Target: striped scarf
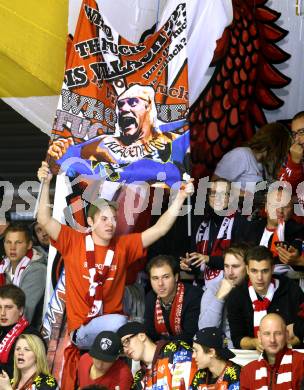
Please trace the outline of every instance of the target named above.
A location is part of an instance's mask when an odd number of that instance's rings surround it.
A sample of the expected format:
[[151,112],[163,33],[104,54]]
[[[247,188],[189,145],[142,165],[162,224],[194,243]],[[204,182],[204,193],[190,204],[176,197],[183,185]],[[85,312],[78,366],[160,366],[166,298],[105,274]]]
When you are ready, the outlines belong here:
[[261,365],[256,369],[255,374],[255,383],[254,390],[268,390],[273,387],[268,386],[269,383],[276,384],[275,388],[278,390],[295,390],[292,387],[292,349],[286,348],[285,354],[283,356],[277,370],[274,370],[274,377],[269,379],[269,373],[273,372],[267,367],[262,353],[258,360]]
[[[171,309],[169,318],[170,326],[172,334],[176,336],[182,333],[181,320],[181,315],[184,297],[184,292],[185,288],[183,283],[178,282],[176,294],[173,301]],[[154,321],[154,325],[157,333],[165,336],[169,336],[169,332],[166,326],[161,306],[160,298],[158,297],[156,301],[155,310]]]
[[[27,253],[19,262],[15,270],[15,272],[11,281],[11,283],[17,286],[21,285],[20,284],[21,278],[23,272],[29,264],[33,256],[33,249],[30,249]],[[11,264],[10,260],[6,257],[1,261],[0,266],[0,285],[5,285],[6,283],[6,273],[10,270]]]
[[87,304],[88,302],[89,309],[85,323],[86,324],[92,319],[103,314],[103,286],[105,282],[109,272],[114,256],[114,247],[110,246],[106,253],[105,257],[102,271],[98,271],[96,268],[95,257],[95,251],[94,242],[90,233],[85,236],[86,258],[88,266],[89,278],[89,290],[86,296]]
[[0,345],[0,363],[3,364],[7,363],[9,358],[9,354],[14,343],[17,339],[20,334],[22,334],[25,329],[29,326],[29,322],[27,321],[25,317],[21,316],[18,321],[10,330],[5,336],[1,342]]
[[261,300],[258,299],[256,292],[250,281],[249,280],[248,285],[249,295],[252,302],[253,310],[253,319],[254,333],[254,337],[257,337],[257,334],[261,320],[267,313],[268,308],[272,300],[273,296],[275,292],[279,286],[279,279],[272,279],[270,284],[268,288],[266,296]]
[[[229,248],[231,244],[231,240],[232,230],[235,218],[235,214],[231,214],[233,215],[227,216],[223,219],[216,238],[214,240],[212,245],[211,252],[208,251],[209,243],[211,240],[210,234],[210,230],[211,220],[203,221],[200,225],[196,234],[196,242],[197,252],[204,254],[202,255],[217,256],[222,256],[225,249]],[[211,268],[206,264],[203,269],[204,273],[204,278],[206,285],[209,281],[214,279],[218,277],[223,271]]]

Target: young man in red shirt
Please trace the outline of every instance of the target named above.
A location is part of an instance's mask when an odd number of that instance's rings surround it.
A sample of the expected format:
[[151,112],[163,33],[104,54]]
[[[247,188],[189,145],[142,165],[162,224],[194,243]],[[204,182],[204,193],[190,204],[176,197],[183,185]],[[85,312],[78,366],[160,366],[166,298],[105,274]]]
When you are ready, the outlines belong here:
[[38,222],[43,225],[50,236],[53,244],[64,258],[66,277],[66,299],[68,330],[79,349],[87,349],[91,346],[97,334],[103,330],[116,330],[126,322],[127,318],[123,314],[122,306],[127,268],[136,261],[145,256],[147,247],[152,244],[169,231],[176,219],[186,197],[192,194],[194,189],[191,181],[182,186],[175,199],[167,210],[159,219],[156,224],[141,233],[136,233],[115,237],[117,204],[100,198],[90,206],[87,218],[88,225],[92,228],[88,234],[79,232],[59,222],[51,216],[49,194],[49,187],[52,177],[47,163],[43,162],[38,172],[38,178],[44,181],[38,212]]

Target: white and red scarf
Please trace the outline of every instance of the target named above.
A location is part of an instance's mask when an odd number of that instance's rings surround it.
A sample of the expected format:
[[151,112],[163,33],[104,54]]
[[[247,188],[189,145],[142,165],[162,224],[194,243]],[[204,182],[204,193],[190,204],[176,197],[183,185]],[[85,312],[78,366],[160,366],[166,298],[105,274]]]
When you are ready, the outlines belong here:
[[88,266],[89,278],[89,290],[87,296],[87,301],[90,308],[87,315],[86,324],[92,319],[103,314],[103,286],[108,275],[114,256],[114,248],[109,248],[106,254],[103,266],[102,271],[97,271],[96,268],[95,258],[94,243],[91,234],[87,234],[85,238],[86,254],[86,258]]
[[[172,334],[176,336],[182,334],[181,319],[182,307],[183,305],[185,288],[183,283],[178,282],[177,287],[176,294],[173,301],[171,309],[169,318],[170,326]],[[161,305],[161,301],[159,297],[157,297],[155,306],[154,319],[154,325],[157,333],[165,336],[169,336],[169,333],[165,323]]]
[[7,363],[9,356],[10,351],[12,346],[19,335],[29,326],[29,322],[22,316],[12,329],[8,332],[1,342],[0,345],[0,363],[4,364]]
[[280,241],[284,241],[285,233],[285,221],[280,219],[279,221],[278,219],[278,226],[275,228],[267,228],[267,225],[265,228],[259,245],[261,245],[269,248],[273,254],[273,256],[278,256],[278,253],[275,244],[275,242]]
[[[275,372],[275,388],[279,390],[279,389],[284,390],[293,390],[292,387],[292,349],[287,348],[285,353],[282,358],[280,364]],[[255,374],[254,381],[255,379],[255,384],[254,389],[259,390],[269,390],[268,383],[272,381],[268,376],[270,371],[263,357],[262,353],[258,361],[261,365],[256,369]]]
[[[231,243],[231,236],[235,215],[233,215],[224,217],[222,222],[216,238],[213,243],[211,250],[211,253],[208,253],[208,247],[210,231],[210,221],[203,221],[199,227],[196,236],[197,252],[198,252],[204,255],[215,256],[222,256],[224,250],[230,247]],[[219,276],[222,271],[213,269],[206,265],[204,269],[204,280],[211,280]]]
[[[29,264],[33,256],[33,249],[30,249],[27,253],[19,262],[15,270],[15,272],[11,281],[10,282],[15,285],[19,287],[22,274]],[[1,261],[0,266],[0,286],[6,284],[6,273],[10,270],[11,264],[11,263],[8,257],[6,257]]]
[[249,280],[248,285],[249,295],[252,303],[253,309],[253,317],[254,333],[254,337],[257,337],[257,334],[261,320],[267,313],[267,310],[273,298],[275,292],[279,286],[279,279],[272,279],[270,284],[268,288],[266,296],[261,300],[258,299],[256,292],[250,281]]

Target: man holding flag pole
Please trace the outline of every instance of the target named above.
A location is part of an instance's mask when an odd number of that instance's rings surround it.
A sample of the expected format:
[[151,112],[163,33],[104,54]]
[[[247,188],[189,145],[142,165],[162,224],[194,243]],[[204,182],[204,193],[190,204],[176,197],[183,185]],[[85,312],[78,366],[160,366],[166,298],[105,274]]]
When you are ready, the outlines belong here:
[[135,233],[115,238],[117,203],[100,198],[95,201],[88,210],[87,221],[89,227],[88,234],[82,233],[60,223],[51,216],[49,189],[52,176],[47,162],[42,162],[38,175],[39,180],[44,182],[41,193],[37,219],[44,227],[50,236],[52,243],[64,258],[66,277],[66,301],[68,330],[74,344],[79,348],[88,349],[97,335],[102,330],[110,330],[114,331],[128,320],[122,311],[122,304],[127,268],[137,260],[145,256],[145,249],[166,234],[173,225],[186,198],[194,192],[194,187],[191,180],[182,185],[176,197],[168,209],[154,225],[141,233]]
[[[168,210],[161,216],[156,224],[142,232],[115,237],[116,227],[117,203],[99,199],[91,204],[86,216],[89,231],[84,233],[78,232],[52,218],[49,206],[49,188],[51,177],[49,167],[61,168],[70,177],[74,178],[78,175],[85,175],[90,180],[101,180],[124,183],[142,182],[150,184],[161,181],[161,185],[173,186],[174,182],[180,182],[188,166],[190,137],[187,116],[189,106],[188,95],[188,67],[186,51],[187,39],[186,3],[182,1],[174,4],[163,25],[139,43],[130,42],[118,33],[104,15],[102,4],[94,0],[84,0],[81,5],[78,21],[68,55],[64,81],[52,131],[52,140],[48,153],[50,158],[49,163],[43,162],[37,177],[44,182],[38,212],[38,220],[50,234],[53,246],[59,251],[64,259],[66,282],[66,303],[68,332],[77,348],[88,348],[98,332],[118,329],[127,319],[123,312],[122,304],[127,269],[145,255],[145,249],[168,232],[175,221],[185,199],[193,193],[192,181],[186,179]],[[55,200],[54,214],[58,216],[58,205]],[[58,188],[56,195],[64,189]],[[127,198],[125,205],[130,208]]]

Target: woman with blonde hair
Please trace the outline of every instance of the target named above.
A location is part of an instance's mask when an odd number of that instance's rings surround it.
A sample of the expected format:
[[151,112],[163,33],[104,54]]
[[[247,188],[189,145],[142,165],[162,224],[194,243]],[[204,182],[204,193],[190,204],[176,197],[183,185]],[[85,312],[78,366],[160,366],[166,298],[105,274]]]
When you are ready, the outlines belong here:
[[6,372],[4,370],[0,376],[0,390],[54,390],[59,389],[56,380],[50,374],[46,358],[45,348],[42,340],[38,336],[31,334],[22,334],[17,339],[14,355],[14,374],[11,382]]

